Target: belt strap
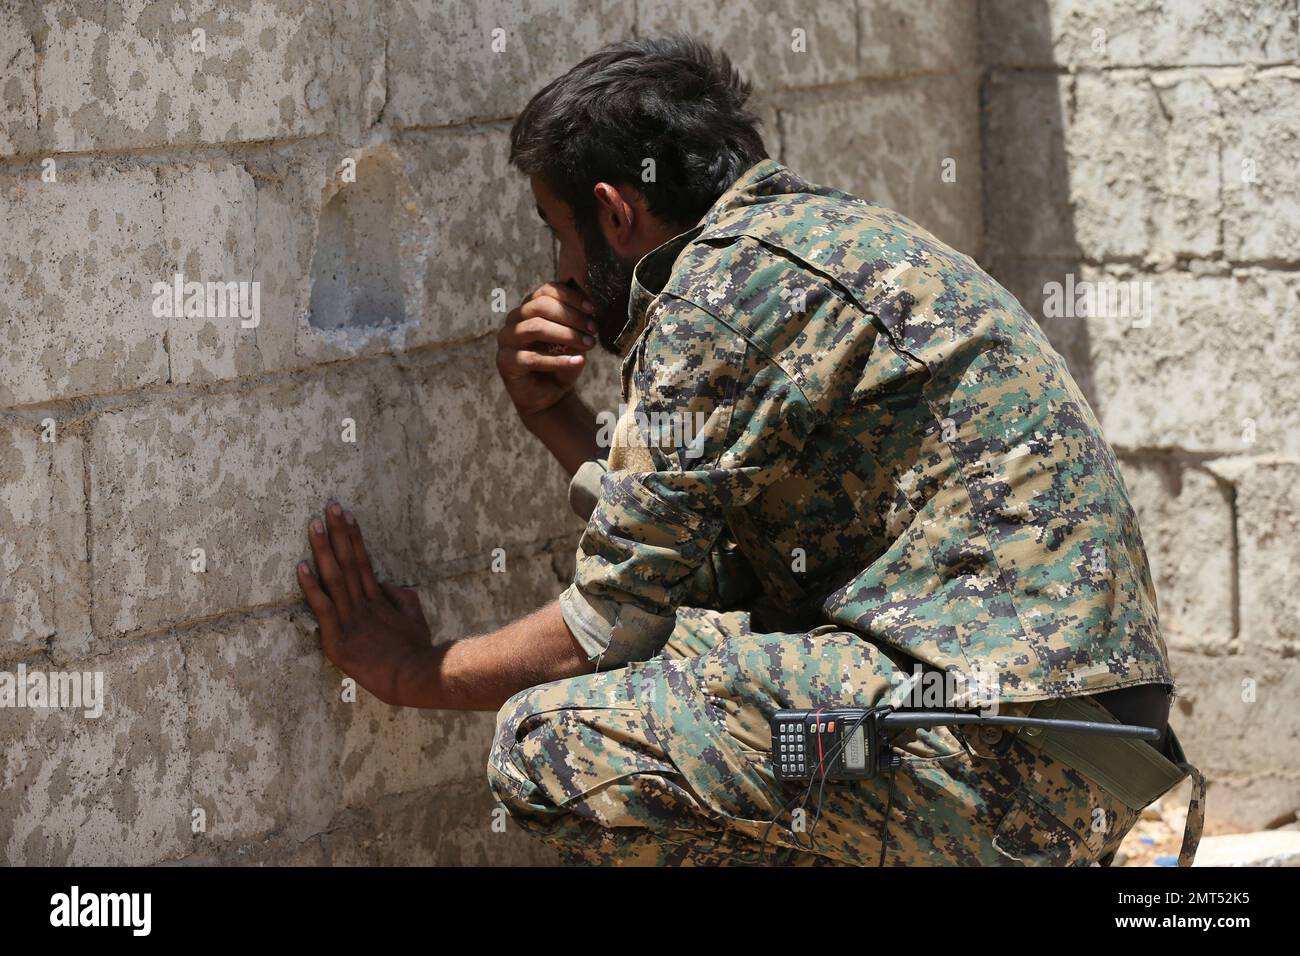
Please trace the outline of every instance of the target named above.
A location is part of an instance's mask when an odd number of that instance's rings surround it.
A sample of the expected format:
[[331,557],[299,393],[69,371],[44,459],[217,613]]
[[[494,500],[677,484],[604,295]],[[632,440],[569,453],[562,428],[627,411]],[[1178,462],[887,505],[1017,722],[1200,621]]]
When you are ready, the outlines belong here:
[[[1203,831],[1206,782],[1200,771],[1189,762],[1171,725],[1167,731],[1171,760],[1147,742],[1131,738],[1115,738],[1034,728],[1019,728],[1016,734],[1025,744],[1039,749],[1092,779],[1131,808],[1140,811],[1190,775],[1193,786],[1178,863],[1182,867],[1191,866]],[[1031,716],[1111,723],[1120,723],[1109,711],[1088,697],[1037,701],[1031,712]]]
[[1182,747],[1171,725],[1168,730],[1170,752],[1174,759],[1174,765],[1191,777],[1192,783],[1182,845],[1179,854],[1178,863],[1179,867],[1191,867],[1203,832],[1206,791],[1206,780],[1203,774],[1187,760]]

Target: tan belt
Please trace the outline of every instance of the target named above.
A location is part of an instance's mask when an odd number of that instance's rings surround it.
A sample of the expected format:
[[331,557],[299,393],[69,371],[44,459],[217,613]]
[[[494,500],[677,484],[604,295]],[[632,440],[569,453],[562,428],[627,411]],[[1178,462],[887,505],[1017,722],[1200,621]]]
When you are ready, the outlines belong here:
[[[1206,783],[1203,774],[1189,762],[1171,725],[1167,732],[1172,761],[1143,740],[1019,727],[1015,733],[1026,745],[1035,747],[1096,781],[1131,808],[1140,811],[1187,777],[1191,777],[1193,785],[1178,863],[1179,867],[1191,867],[1203,830]],[[1109,711],[1088,697],[1036,701],[1028,713],[1034,717],[1120,723]]]

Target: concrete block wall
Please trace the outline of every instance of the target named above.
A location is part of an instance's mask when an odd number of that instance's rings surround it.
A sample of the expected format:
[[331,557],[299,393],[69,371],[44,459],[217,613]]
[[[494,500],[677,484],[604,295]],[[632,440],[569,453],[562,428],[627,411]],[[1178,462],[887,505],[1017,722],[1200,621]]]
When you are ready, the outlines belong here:
[[[1294,825],[1300,806],[1300,719],[1291,703],[1300,693],[1300,533],[1300,392],[1295,383],[1300,344],[1300,12],[1294,0],[1192,0],[1136,4],[1119,0],[982,0],[979,6],[986,264],[1039,318],[1093,402],[1139,510],[1179,689],[1174,719],[1189,753],[1211,779],[1209,814],[1247,829]],[[1138,283],[1142,308],[1060,310],[1051,299],[1069,277],[1077,291]]]
[[[527,183],[506,166],[508,123],[535,89],[608,41],[678,28],[725,46],[754,80],[770,152],[802,173],[897,207],[967,253],[982,254],[983,236],[976,7],[973,1],[833,0],[438,2],[431,0],[92,2],[20,0],[0,8],[0,441],[0,670],[101,672],[106,701],[98,719],[67,709],[0,709],[0,861],[8,863],[530,863],[552,858],[512,828],[497,832],[483,774],[493,715],[421,712],[341,699],[341,676],[322,657],[293,578],[309,519],[333,496],[357,510],[382,577],[418,587],[435,634],[444,641],[493,628],[554,598],[568,581],[580,523],[567,512],[564,474],[519,426],[494,371],[497,289],[510,307],[553,273],[555,252],[535,215]],[[259,283],[259,323],[247,329],[236,315],[156,315],[154,284],[184,281]],[[581,387],[595,407],[617,407],[615,361],[600,357]],[[1271,501],[1286,485],[1258,480],[1250,500]],[[506,572],[492,571],[494,549],[504,550]]]

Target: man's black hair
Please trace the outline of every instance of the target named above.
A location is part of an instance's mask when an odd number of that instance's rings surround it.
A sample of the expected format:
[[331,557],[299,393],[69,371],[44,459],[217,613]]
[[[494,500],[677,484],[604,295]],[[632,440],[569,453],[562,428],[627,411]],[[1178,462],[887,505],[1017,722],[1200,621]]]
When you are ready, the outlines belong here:
[[[630,185],[642,192],[653,215],[683,229],[693,225],[742,173],[767,156],[756,116],[744,109],[751,90],[725,54],[683,34],[617,42],[588,57],[532,97],[511,129],[510,163],[526,174],[537,175],[572,209],[579,227],[595,220],[595,203],[591,188],[598,182]],[[654,181],[643,181],[644,161],[654,160]]]

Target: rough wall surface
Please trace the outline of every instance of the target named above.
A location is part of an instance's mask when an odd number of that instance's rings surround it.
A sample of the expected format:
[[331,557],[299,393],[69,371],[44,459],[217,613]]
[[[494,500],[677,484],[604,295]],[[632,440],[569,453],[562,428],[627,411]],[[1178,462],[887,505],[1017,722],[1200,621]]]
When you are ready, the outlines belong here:
[[[1300,807],[1300,717],[1292,703],[1300,693],[1300,390],[1297,386],[1300,323],[1300,17],[1295,0],[1135,2],[1122,0],[980,0],[986,263],[1040,320],[1084,387],[1121,461],[1153,566],[1162,621],[1180,691],[1172,718],[1190,754],[1210,778],[1209,813],[1251,829],[1294,824]],[[1059,307],[1068,283],[1073,283],[1075,309]],[[1137,290],[1124,309],[1119,289]]]
[[[564,473],[518,424],[492,365],[501,313],[553,274],[555,251],[535,215],[527,183],[506,165],[508,124],[536,88],[609,40],[688,29],[726,47],[754,80],[770,152],[799,171],[901,209],[962,250],[979,256],[982,242],[976,8],[970,0],[915,7],[905,0],[739,0],[714,5],[676,0],[483,1],[18,2],[0,4],[0,350],[0,671],[101,672],[104,714],[32,707],[0,710],[0,860],[9,863],[529,863],[551,858],[511,826],[500,832],[483,774],[493,715],[420,712],[342,698],[341,675],[321,656],[293,576],[309,520],[331,496],[355,507],[383,577],[417,586],[439,640],[486,631],[555,597],[567,582],[580,523],[567,511]],[[155,283],[260,283],[259,320],[250,328],[239,313],[157,309]],[[584,393],[596,408],[617,407],[615,361],[605,357],[585,376]]]
[[[1140,508],[1182,689],[1178,726],[1215,781],[1215,800],[1258,826],[1296,811],[1296,719],[1283,704],[1297,693],[1297,497],[1296,298],[1297,37],[1295,0],[1213,4],[870,0],[615,0],[86,2],[28,0],[0,6],[0,355],[0,669],[102,672],[104,715],[27,708],[0,710],[0,860],[11,863],[524,863],[550,860],[549,853],[495,820],[483,773],[493,715],[419,712],[342,699],[340,675],[321,655],[293,579],[309,520],[331,496],[356,508],[382,576],[417,586],[439,640],[485,631],[554,598],[567,582],[580,524],[566,510],[564,473],[517,423],[491,362],[502,313],[553,272],[554,250],[535,216],[526,182],[506,166],[508,123],[536,88],[609,40],[681,28],[724,46],[753,80],[770,152],[800,172],[899,209],[988,266],[1040,314],[1045,281],[1141,277],[1158,290],[1149,328],[1085,319],[1044,320],[1101,413]],[[155,282],[259,282],[260,319],[155,314]],[[615,362],[598,358],[581,387],[596,408],[616,405]],[[1242,703],[1241,678],[1257,682],[1255,701]]]

